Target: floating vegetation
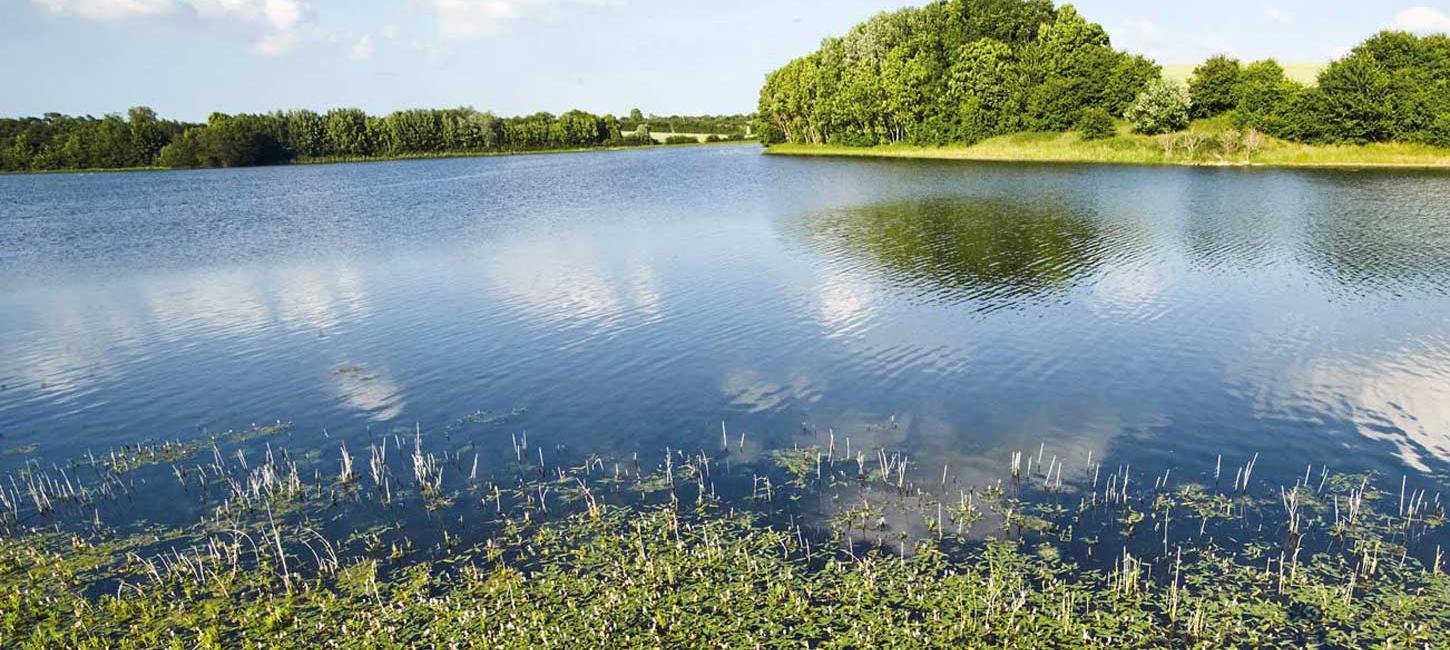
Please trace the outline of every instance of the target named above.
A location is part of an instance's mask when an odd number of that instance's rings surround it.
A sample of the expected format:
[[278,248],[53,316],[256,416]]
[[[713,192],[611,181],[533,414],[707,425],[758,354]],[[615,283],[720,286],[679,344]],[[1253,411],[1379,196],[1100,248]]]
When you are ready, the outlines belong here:
[[337,367],[333,370],[333,374],[345,377],[351,377],[361,381],[370,381],[377,378],[377,374],[368,372],[366,367],[360,364],[348,363]]
[[9,448],[3,451],[3,455],[8,456],[22,456],[31,454],[39,449],[39,445],[34,443]]
[[[1054,457],[1045,448],[1004,458],[1002,477],[987,485],[967,487],[897,451],[838,449],[836,443],[776,450],[759,463],[732,456],[729,441],[714,453],[666,450],[658,458],[565,458],[516,433],[509,449],[462,452],[433,448],[425,429],[386,433],[351,452],[346,442],[296,454],[268,435],[247,433],[162,444],[45,467],[33,460],[3,480],[0,509],[0,645],[19,648],[292,647],[961,647],[1441,647],[1450,636],[1450,586],[1440,545],[1446,512],[1438,494],[1370,476],[1313,468],[1281,485],[1263,482],[1247,458],[1232,483],[1221,465],[1180,482],[1180,468],[1153,477]],[[172,524],[125,515],[129,503],[143,498],[196,506]]]

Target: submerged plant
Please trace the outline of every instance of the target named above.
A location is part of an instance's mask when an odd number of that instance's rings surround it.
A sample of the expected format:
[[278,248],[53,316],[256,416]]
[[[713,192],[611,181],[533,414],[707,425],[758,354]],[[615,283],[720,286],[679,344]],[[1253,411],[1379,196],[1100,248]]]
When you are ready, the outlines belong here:
[[[1168,473],[1143,478],[1124,465],[1102,477],[1091,460],[1064,475],[1065,457],[1016,454],[1001,479],[981,488],[949,488],[948,467],[917,477],[905,452],[838,453],[834,444],[775,450],[767,462],[730,464],[730,439],[717,456],[668,449],[657,465],[591,456],[557,464],[516,437],[506,466],[480,476],[477,455],[430,449],[416,426],[410,451],[401,430],[369,445],[369,481],[358,479],[345,443],[332,454],[293,454],[268,442],[247,454],[247,436],[210,441],[212,462],[170,466],[178,481],[128,483],[102,463],[91,463],[103,480],[78,486],[74,472],[31,464],[0,497],[0,644],[7,648],[302,647],[1103,647],[1433,647],[1450,637],[1450,585],[1436,540],[1446,512],[1437,495],[1404,484],[1382,490],[1369,475],[1338,475],[1322,467],[1272,491],[1250,481],[1254,460],[1241,467],[1232,485],[1217,486],[1218,466],[1200,484]],[[116,482],[133,491],[156,485],[182,490],[207,507],[193,523],[100,522],[126,501]]]

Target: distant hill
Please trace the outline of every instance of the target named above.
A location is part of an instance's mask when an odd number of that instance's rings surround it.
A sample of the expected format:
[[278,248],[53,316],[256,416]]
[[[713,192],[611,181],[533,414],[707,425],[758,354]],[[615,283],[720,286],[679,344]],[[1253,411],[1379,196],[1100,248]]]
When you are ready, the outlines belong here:
[[[1294,81],[1308,85],[1315,85],[1318,74],[1328,65],[1325,63],[1281,63],[1287,77]],[[1166,64],[1162,66],[1164,78],[1171,81],[1181,82],[1186,84],[1194,68],[1199,64]]]

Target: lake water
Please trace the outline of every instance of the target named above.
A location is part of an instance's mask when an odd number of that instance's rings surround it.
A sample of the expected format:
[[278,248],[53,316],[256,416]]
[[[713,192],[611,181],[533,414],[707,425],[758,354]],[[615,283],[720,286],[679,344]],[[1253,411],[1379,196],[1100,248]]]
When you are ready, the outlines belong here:
[[437,432],[475,411],[515,414],[508,431],[526,431],[553,455],[655,453],[664,448],[718,448],[722,424],[750,450],[821,442],[830,432],[868,454],[881,447],[909,452],[922,475],[1000,476],[1013,449],[1095,460],[1150,471],[1205,472],[1262,454],[1256,475],[1294,477],[1306,469],[1363,470],[1438,487],[1450,466],[1450,178],[1435,173],[1161,168],[799,159],[764,156],[752,145],[638,151],[159,173],[68,174],[0,177],[0,386],[0,470],[149,439],[183,439],[255,422],[293,420],[298,438],[357,438],[402,426]]

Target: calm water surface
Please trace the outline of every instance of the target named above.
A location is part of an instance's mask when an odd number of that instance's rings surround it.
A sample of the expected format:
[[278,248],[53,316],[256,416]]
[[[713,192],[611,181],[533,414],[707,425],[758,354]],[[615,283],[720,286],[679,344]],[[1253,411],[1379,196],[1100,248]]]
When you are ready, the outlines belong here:
[[718,447],[722,420],[752,448],[815,442],[828,429],[860,448],[909,450],[929,475],[946,463],[965,475],[1000,476],[1012,449],[1047,449],[1144,468],[1200,471],[1262,453],[1260,475],[1301,474],[1306,463],[1441,483],[1450,465],[1450,178],[1437,174],[969,164],[776,158],[746,146],[213,171],[0,177],[0,444],[0,469],[146,439],[177,438],[279,418],[296,422],[299,437],[359,437],[398,426],[438,429],[473,411],[527,409],[512,426],[571,454]]

